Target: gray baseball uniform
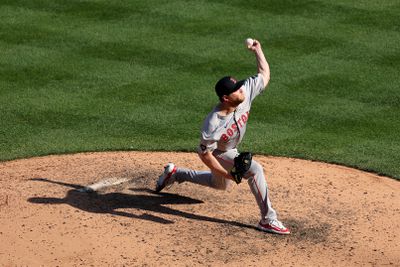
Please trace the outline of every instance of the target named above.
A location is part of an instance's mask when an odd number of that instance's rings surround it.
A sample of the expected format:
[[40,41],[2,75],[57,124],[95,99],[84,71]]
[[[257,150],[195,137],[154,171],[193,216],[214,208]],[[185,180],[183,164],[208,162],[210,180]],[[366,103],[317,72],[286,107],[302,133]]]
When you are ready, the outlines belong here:
[[[235,111],[225,116],[220,115],[216,106],[205,120],[201,132],[201,138],[198,153],[205,153],[208,151],[212,152],[222,166],[228,171],[232,170],[234,159],[239,153],[236,148],[241,141],[245,133],[248,119],[252,102],[264,89],[263,77],[259,74],[245,80],[244,87],[245,100],[237,107]],[[253,160],[250,169],[245,175],[251,190],[255,197],[260,209],[261,219],[269,221],[277,219],[277,215],[271,204],[268,195],[268,189],[262,166],[257,162]],[[211,187],[216,189],[225,190],[233,183],[233,181],[217,175],[209,171],[199,171],[181,168],[177,168],[176,175],[176,180],[181,183],[186,181]]]

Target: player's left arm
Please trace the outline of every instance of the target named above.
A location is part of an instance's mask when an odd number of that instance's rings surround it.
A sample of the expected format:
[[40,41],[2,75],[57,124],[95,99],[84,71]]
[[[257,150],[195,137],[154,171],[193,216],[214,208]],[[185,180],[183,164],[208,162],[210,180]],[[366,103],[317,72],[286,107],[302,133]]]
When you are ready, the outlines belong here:
[[268,84],[270,79],[270,68],[268,63],[263,52],[260,42],[258,40],[254,40],[253,45],[248,48],[250,50],[255,53],[257,64],[257,70],[258,72],[261,76],[263,80],[264,85],[264,89]]

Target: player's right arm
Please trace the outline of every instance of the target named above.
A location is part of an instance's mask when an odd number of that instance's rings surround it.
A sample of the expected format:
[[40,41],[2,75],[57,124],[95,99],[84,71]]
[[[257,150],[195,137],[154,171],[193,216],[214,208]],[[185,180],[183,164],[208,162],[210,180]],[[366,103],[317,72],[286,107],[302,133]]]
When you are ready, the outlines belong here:
[[213,152],[207,151],[205,152],[199,152],[199,156],[202,161],[211,171],[219,176],[224,177],[224,178],[233,180],[233,178],[229,172],[223,168],[223,167],[218,161],[212,153]]
[[264,88],[267,86],[270,80],[270,68],[268,63],[263,52],[260,42],[256,40],[254,40],[253,46],[249,47],[249,50],[253,51],[255,53],[257,64],[257,69],[263,80]]

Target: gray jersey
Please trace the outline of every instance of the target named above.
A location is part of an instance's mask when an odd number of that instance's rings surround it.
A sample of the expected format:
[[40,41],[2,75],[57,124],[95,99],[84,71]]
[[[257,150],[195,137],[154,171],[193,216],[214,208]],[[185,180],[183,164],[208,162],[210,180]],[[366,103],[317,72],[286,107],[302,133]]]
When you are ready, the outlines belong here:
[[244,82],[244,88],[245,100],[237,107],[235,111],[225,116],[219,115],[217,107],[216,107],[209,113],[204,122],[201,132],[201,137],[199,149],[199,153],[204,153],[207,151],[213,152],[216,148],[221,151],[227,151],[236,147],[241,141],[245,133],[248,119],[252,102],[255,98],[258,95],[263,91],[265,87],[262,76],[259,73],[258,75],[250,77]]

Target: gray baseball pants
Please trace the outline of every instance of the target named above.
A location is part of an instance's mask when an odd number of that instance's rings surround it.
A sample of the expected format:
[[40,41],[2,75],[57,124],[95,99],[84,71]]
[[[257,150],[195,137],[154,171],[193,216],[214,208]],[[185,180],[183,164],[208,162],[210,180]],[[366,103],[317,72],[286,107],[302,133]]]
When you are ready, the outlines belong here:
[[[253,160],[249,171],[246,173],[244,178],[246,179],[253,194],[254,195],[259,207],[262,220],[269,221],[277,219],[276,211],[272,208],[268,193],[268,188],[262,166],[257,162]],[[226,190],[234,181],[218,176],[210,171],[199,171],[181,168],[177,168],[176,175],[176,181],[180,183],[185,182],[189,182],[221,190]],[[237,149],[232,149],[225,152],[215,150],[213,154],[224,168],[229,171],[232,169],[234,162],[234,158],[239,154]]]

